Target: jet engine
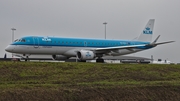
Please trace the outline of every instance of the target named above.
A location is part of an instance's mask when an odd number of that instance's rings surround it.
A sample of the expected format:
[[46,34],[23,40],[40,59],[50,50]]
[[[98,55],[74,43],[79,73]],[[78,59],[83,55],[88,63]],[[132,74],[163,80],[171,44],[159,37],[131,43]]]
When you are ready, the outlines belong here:
[[69,57],[62,55],[52,55],[53,60],[65,60],[69,58]]
[[77,55],[78,59],[83,60],[91,60],[95,58],[96,57],[93,51],[85,50],[81,50],[77,52]]

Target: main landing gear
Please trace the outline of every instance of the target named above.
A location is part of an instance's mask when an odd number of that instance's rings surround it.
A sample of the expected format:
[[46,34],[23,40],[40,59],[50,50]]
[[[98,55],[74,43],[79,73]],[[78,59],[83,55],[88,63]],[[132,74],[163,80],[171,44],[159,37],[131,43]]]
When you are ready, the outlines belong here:
[[[96,61],[96,63],[104,63],[104,59],[102,58],[97,58]],[[86,60],[77,60],[77,62],[86,62]]]
[[[96,59],[96,63],[104,63],[104,59],[103,59],[101,54],[97,56],[99,57]],[[78,56],[76,56],[76,62],[86,62],[86,60],[82,60],[78,59]]]
[[78,62],[86,62],[86,60],[78,60]]
[[96,63],[104,63],[104,59],[102,57],[98,57],[98,59],[96,59]]

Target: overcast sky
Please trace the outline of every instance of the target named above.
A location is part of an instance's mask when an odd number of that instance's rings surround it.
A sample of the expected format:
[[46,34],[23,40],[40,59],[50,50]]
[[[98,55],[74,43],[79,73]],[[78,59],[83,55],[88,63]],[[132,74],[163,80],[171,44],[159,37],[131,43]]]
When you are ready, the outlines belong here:
[[[160,39],[157,41],[160,42],[173,40],[177,42],[158,46],[152,49],[137,53],[131,56],[137,56],[150,58],[151,54],[156,59],[160,58],[164,60],[165,59],[176,62],[180,62],[180,40],[180,0],[0,0],[0,57],[4,57],[5,51],[6,46],[11,43],[12,39],[12,33],[11,28],[16,28],[15,35],[15,39],[25,36],[32,35],[50,36],[69,37],[94,38],[104,38],[104,27],[103,22],[107,21],[107,39],[126,39],[131,40],[138,36],[142,31],[149,19],[155,19],[154,33],[153,38],[154,39],[159,35],[161,35]],[[9,53],[7,57],[12,57]]]

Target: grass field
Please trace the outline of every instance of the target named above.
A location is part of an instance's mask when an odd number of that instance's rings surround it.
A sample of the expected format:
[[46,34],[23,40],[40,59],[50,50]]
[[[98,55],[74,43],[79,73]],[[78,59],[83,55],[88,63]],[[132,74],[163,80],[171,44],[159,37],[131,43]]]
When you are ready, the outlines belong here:
[[13,100],[19,101],[22,100],[26,100],[30,101],[35,100],[40,100],[75,101],[103,101],[126,100],[130,101],[149,100],[155,101],[156,100],[161,101],[168,100],[175,101],[180,99],[180,65],[172,65],[138,64],[112,64],[90,63],[73,63],[35,62],[0,62],[0,100],[12,101]]

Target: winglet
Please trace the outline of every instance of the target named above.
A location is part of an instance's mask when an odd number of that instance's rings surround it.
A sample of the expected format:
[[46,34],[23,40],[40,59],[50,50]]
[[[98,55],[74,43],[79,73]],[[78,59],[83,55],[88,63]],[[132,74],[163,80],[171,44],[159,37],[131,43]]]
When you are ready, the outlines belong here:
[[161,36],[159,35],[151,44],[155,44],[159,38]]

